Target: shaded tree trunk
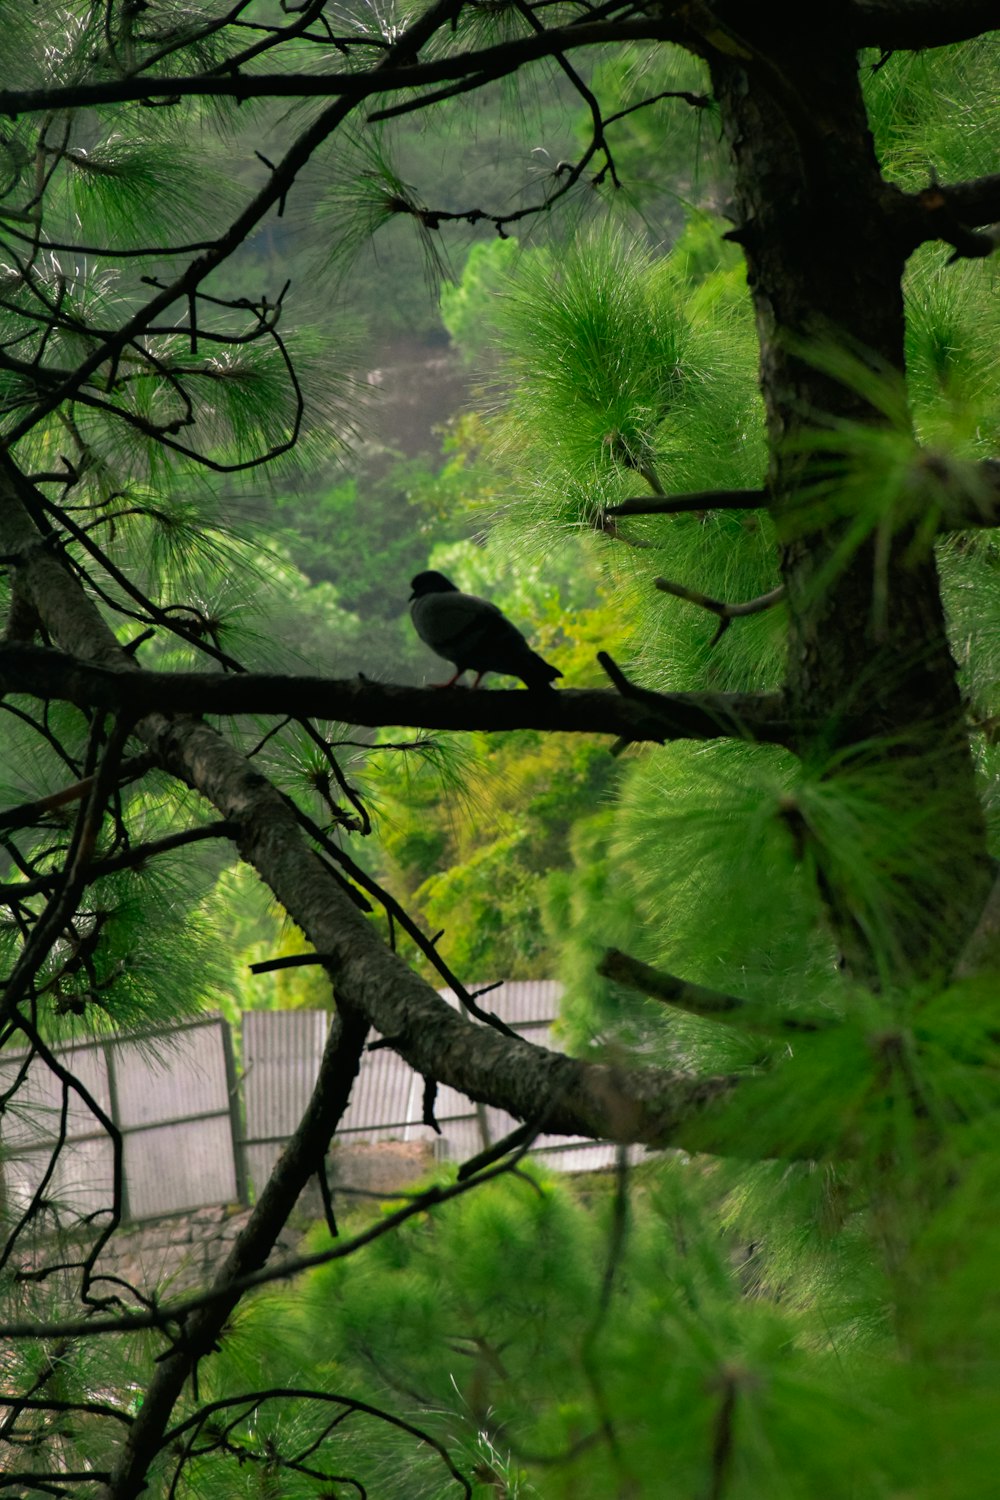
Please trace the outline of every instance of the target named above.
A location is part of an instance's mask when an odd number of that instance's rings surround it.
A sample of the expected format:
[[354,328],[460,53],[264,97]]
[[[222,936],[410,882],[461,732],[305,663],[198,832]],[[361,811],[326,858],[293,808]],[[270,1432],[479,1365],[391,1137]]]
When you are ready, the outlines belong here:
[[[884,765],[885,817],[906,818],[920,807],[923,824],[910,870],[898,872],[887,947],[877,953],[870,923],[838,886],[804,810],[790,808],[790,820],[802,849],[811,851],[845,962],[859,978],[886,983],[949,969],[990,886],[985,831],[933,551],[916,534],[919,515],[884,509],[859,518],[855,495],[840,504],[829,475],[838,463],[846,476],[860,427],[898,429],[899,444],[907,443],[904,391],[904,320],[902,282],[907,248],[896,228],[892,210],[899,195],[880,175],[862,97],[856,53],[835,21],[823,27],[810,12],[797,27],[782,13],[780,25],[758,18],[759,33],[732,44],[743,56],[711,51],[709,61],[736,172],[734,232],[745,253],[760,342],[760,369],[771,455],[769,479],[790,613],[786,688],[791,719],[803,726],[803,756],[829,778],[852,776],[876,754]],[[831,437],[843,423],[846,446],[831,455]],[[824,738],[810,745],[807,725],[825,722]],[[914,491],[919,485],[920,455],[912,454]]]

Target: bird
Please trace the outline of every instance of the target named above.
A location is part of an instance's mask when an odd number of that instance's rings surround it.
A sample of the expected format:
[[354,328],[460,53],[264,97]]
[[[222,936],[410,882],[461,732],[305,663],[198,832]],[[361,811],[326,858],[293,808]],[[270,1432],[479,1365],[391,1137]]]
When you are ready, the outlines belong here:
[[476,671],[475,688],[488,671],[520,678],[530,690],[551,690],[551,683],[563,674],[533,650],[517,627],[492,603],[480,597],[462,592],[443,574],[435,570],[420,572],[411,582],[410,613],[417,634],[436,654],[451,662],[457,669],[448,682],[434,685],[443,688],[453,686],[466,671]]

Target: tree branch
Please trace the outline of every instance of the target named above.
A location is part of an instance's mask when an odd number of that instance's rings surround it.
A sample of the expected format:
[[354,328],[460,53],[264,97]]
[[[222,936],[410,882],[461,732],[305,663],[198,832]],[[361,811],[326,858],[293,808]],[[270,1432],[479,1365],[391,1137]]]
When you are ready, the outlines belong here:
[[605,513],[610,516],[626,515],[674,514],[695,511],[726,509],[755,509],[766,508],[769,502],[768,491],[761,489],[735,489],[731,490],[710,490],[660,496],[647,495],[628,498],[616,505],[607,507]]
[[[17,568],[52,639],[68,643],[91,660],[84,669],[110,680],[116,694],[129,693],[136,733],[165,768],[201,794],[225,821],[238,825],[237,846],[318,952],[329,956],[327,964],[340,1004],[363,1015],[417,1073],[454,1087],[474,1101],[494,1104],[522,1120],[534,1119],[544,1107],[547,1131],[664,1145],[682,1137],[688,1123],[735,1085],[730,1077],[697,1078],[653,1068],[622,1069],[582,1062],[474,1024],[451,1008],[386,945],[351,900],[331,869],[309,848],[288,801],[207,723],[178,716],[167,717],[145,698],[143,685],[154,678],[131,662],[63,562],[39,542],[14,485],[0,482],[0,552],[24,559]],[[561,694],[446,694],[395,688],[411,701],[465,700],[485,722],[464,727],[488,727],[490,698],[513,699],[529,705],[534,698],[559,701]],[[647,700],[659,697],[635,688],[619,722],[633,734]],[[246,678],[214,678],[217,687],[242,685]],[[544,726],[550,710],[544,705],[531,711]],[[705,724],[716,721],[689,707]]]
[[[191,97],[233,98],[241,102],[261,98],[336,98],[353,104],[373,95],[413,89],[481,73],[484,82],[518,71],[524,64],[579,47],[626,41],[678,41],[683,33],[680,27],[651,19],[620,21],[583,21],[478,49],[420,62],[411,60],[418,47],[411,38],[408,48],[397,45],[385,60],[366,70],[311,74],[301,72],[265,74],[218,73],[160,78],[141,76],[24,90],[0,90],[0,114],[11,116],[129,102],[175,101]],[[401,54],[411,59],[403,63]]]
[[[146,865],[153,857],[206,839],[231,838],[236,831],[236,826],[219,820],[211,823],[184,830],[132,847],[106,859],[91,862],[84,874],[84,883],[89,884],[110,874]],[[58,872],[51,872],[26,881],[0,884],[0,903],[23,899],[49,890],[60,881]],[[256,971],[261,972],[265,966],[251,966]],[[275,961],[274,966],[289,961]]]
[[730,737],[787,745],[794,743],[792,724],[784,717],[781,694],[695,693],[658,693],[632,686],[629,696],[598,690],[565,689],[557,692],[420,688],[374,682],[364,678],[335,679],[277,674],[165,673],[139,670],[126,659],[113,666],[95,664],[45,647],[0,644],[0,690],[70,702],[80,707],[126,708],[137,716],[152,712],[205,715],[278,714],[299,718],[324,718],[366,727],[405,725],[418,728],[485,732],[528,728],[545,731],[612,735],[637,742]]
[[[94,776],[90,775],[44,797],[20,804],[0,813],[0,830],[13,829],[32,826],[43,826],[49,824],[51,816],[88,795],[94,784]],[[122,760],[116,785],[120,789],[142,776],[150,769],[153,763],[148,753]]]
[[[43,418],[74,397],[107,364],[113,371],[124,351],[135,338],[148,332],[155,319],[179,302],[188,302],[211,271],[226,261],[253,231],[268,211],[283,201],[299,173],[324,141],[344,122],[360,98],[382,90],[387,76],[399,64],[405,77],[412,59],[434,34],[455,19],[462,0],[435,0],[393,43],[366,75],[344,75],[365,81],[363,93],[338,98],[301,133],[272,172],[264,186],[206,253],[195,258],[173,282],[163,288],[143,307],[138,309],[116,332],[107,336],[79,363],[71,378],[38,399],[27,416],[5,433],[7,453]],[[239,91],[236,80],[200,76],[193,81],[199,93]],[[0,108],[0,112],[15,115],[21,110],[48,109],[42,89],[36,104],[17,103],[16,90]],[[132,96],[126,90],[139,86],[139,79],[124,79],[111,84],[81,85],[82,90],[125,87],[124,97],[150,97],[149,80],[143,85],[144,91]],[[158,94],[153,83],[152,97],[173,96],[175,79]],[[215,90],[210,86],[221,82],[231,87]]]
[[[197,1412],[181,1421],[166,1434],[164,1442],[176,1450],[181,1434],[192,1430],[199,1435],[204,1424],[215,1413],[229,1410],[236,1406],[249,1406],[248,1416],[269,1400],[293,1399],[297,1402],[311,1401],[339,1406],[346,1412],[358,1412],[375,1418],[401,1430],[436,1452],[452,1478],[462,1487],[463,1494],[470,1500],[473,1492],[468,1480],[456,1467],[446,1447],[427,1430],[372,1404],[339,1393],[299,1387],[272,1387],[264,1390],[248,1392],[207,1402]],[[177,1472],[191,1451],[189,1447],[183,1454]],[[273,1455],[267,1453],[263,1460],[273,1465]],[[206,1450],[198,1448],[199,1457]],[[244,1451],[244,1458],[252,1456]]]
[[1000,173],[951,184],[932,183],[917,193],[891,195],[888,212],[899,221],[906,251],[910,253],[923,243],[940,240],[953,246],[956,258],[983,258],[994,253],[1000,242]]
[[211,1352],[243,1292],[242,1279],[263,1267],[297,1199],[324,1156],[335,1129],[346,1108],[361,1058],[368,1026],[366,1017],[342,1005],[333,1021],[313,1095],[299,1125],[282,1154],[251,1215],[213,1281],[213,1299],[184,1322],[182,1340],[160,1361],[109,1476],[102,1500],[134,1500],[145,1487],[145,1475],[160,1449],[176,1400],[200,1360]]
[[847,23],[856,45],[891,50],[914,50],[942,46],[969,39],[997,29],[1000,24],[995,0],[852,0]]
[[256,868],[296,924],[326,959],[338,999],[360,1010],[416,1072],[454,1087],[475,1101],[495,1104],[522,1120],[534,1118],[544,1106],[548,1132],[664,1144],[683,1134],[685,1123],[735,1084],[730,1078],[699,1079],[654,1069],[618,1069],[580,1062],[474,1024],[452,1009],[385,944],[300,836],[294,814],[282,797],[206,724],[150,717],[139,729],[157,743],[166,765],[243,829],[237,842],[244,858]]
[[[436,1184],[417,1194],[367,1193],[361,1189],[338,1187],[337,1192],[377,1198],[382,1203],[388,1197],[404,1197],[406,1202],[356,1234],[322,1250],[295,1255],[244,1274],[237,1280],[220,1285],[218,1280],[208,1288],[167,1301],[145,1301],[143,1308],[64,1320],[23,1319],[0,1324],[0,1338],[35,1341],[109,1335],[152,1329],[164,1331],[172,1325],[184,1325],[193,1313],[203,1311],[235,1291],[244,1292],[298,1276],[304,1272],[348,1258],[411,1219],[462,1196],[483,1183],[511,1173],[526,1154],[538,1132],[537,1122],[521,1127],[491,1149],[464,1163],[451,1186]],[[509,1159],[493,1166],[497,1154],[510,1153]]]
[[717,991],[660,971],[616,949],[608,949],[597,966],[597,974],[694,1015],[738,1025],[747,1029],[773,1034],[806,1033],[822,1030],[833,1024],[831,1020],[762,1011],[744,998]]
[[719,617],[720,623],[710,645],[715,645],[734,618],[744,617],[763,612],[776,606],[785,598],[786,590],[784,585],[780,585],[767,593],[745,602],[733,604],[718,600],[678,583],[659,577],[653,581],[657,589],[670,595],[695,604]]

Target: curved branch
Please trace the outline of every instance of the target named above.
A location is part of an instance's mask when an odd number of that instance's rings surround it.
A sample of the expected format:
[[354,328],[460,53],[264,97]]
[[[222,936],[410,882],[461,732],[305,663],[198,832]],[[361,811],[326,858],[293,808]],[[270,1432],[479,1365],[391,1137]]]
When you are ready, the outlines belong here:
[[997,29],[1000,23],[995,0],[852,0],[851,14],[845,18],[856,45],[877,47],[887,50],[914,50],[942,46],[969,39]]
[[243,1293],[243,1278],[259,1270],[266,1261],[295,1202],[325,1154],[335,1128],[346,1108],[363,1050],[368,1021],[342,1007],[333,1022],[313,1095],[302,1119],[212,1285],[213,1299],[184,1322],[183,1336],[170,1353],[161,1359],[108,1479],[104,1500],[134,1500],[145,1488],[146,1472],[163,1445],[163,1436],[180,1393],[199,1361],[213,1349],[228,1319]]
[[299,1387],[272,1387],[264,1390],[244,1393],[207,1402],[195,1413],[177,1424],[163,1437],[164,1444],[175,1444],[181,1435],[192,1430],[198,1432],[213,1414],[249,1403],[251,1412],[268,1400],[289,1399],[304,1402],[311,1401],[339,1406],[346,1412],[355,1412],[373,1417],[401,1430],[436,1452],[453,1479],[463,1487],[463,1493],[471,1500],[472,1489],[465,1477],[456,1467],[444,1445],[428,1431],[388,1411],[361,1400],[338,1393]]
[[785,585],[780,585],[764,594],[740,603],[727,603],[662,577],[654,579],[654,586],[660,591],[694,604],[717,616],[720,624],[709,645],[714,647],[734,618],[745,617],[769,610],[784,600],[786,593]]
[[728,1092],[736,1081],[726,1077],[698,1078],[653,1068],[620,1069],[575,1060],[467,1021],[387,947],[320,860],[303,843],[294,814],[282,797],[206,724],[151,715],[137,731],[158,747],[166,766],[242,828],[237,842],[244,858],[255,867],[296,924],[324,956],[340,1002],[360,1011],[415,1071],[454,1087],[476,1102],[492,1103],[525,1121],[546,1108],[546,1131],[663,1145],[684,1137],[685,1129],[706,1105]]

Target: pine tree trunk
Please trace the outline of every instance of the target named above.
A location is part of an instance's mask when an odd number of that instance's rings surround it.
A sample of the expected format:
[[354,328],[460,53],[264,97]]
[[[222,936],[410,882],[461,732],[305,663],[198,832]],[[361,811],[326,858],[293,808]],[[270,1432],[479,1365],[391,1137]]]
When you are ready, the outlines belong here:
[[[788,701],[792,718],[829,725],[829,740],[804,751],[826,761],[828,778],[876,776],[884,816],[915,823],[907,870],[897,870],[888,926],[876,939],[871,920],[839,878],[806,815],[791,814],[801,846],[810,850],[846,964],[860,978],[890,984],[948,971],[982,906],[990,881],[984,826],[933,551],[915,535],[915,515],[901,523],[884,512],[861,537],[848,542],[853,516],[832,494],[817,505],[809,489],[830,472],[829,434],[844,423],[886,428],[895,423],[905,444],[903,275],[906,250],[892,230],[893,188],[882,180],[866,117],[855,52],[832,25],[824,36],[811,13],[800,34],[786,19],[770,33],[766,19],[710,60],[736,173],[735,234],[745,253],[760,340],[762,385],[770,449],[770,484],[789,605]],[[822,449],[809,436],[819,428],[826,435]]]

